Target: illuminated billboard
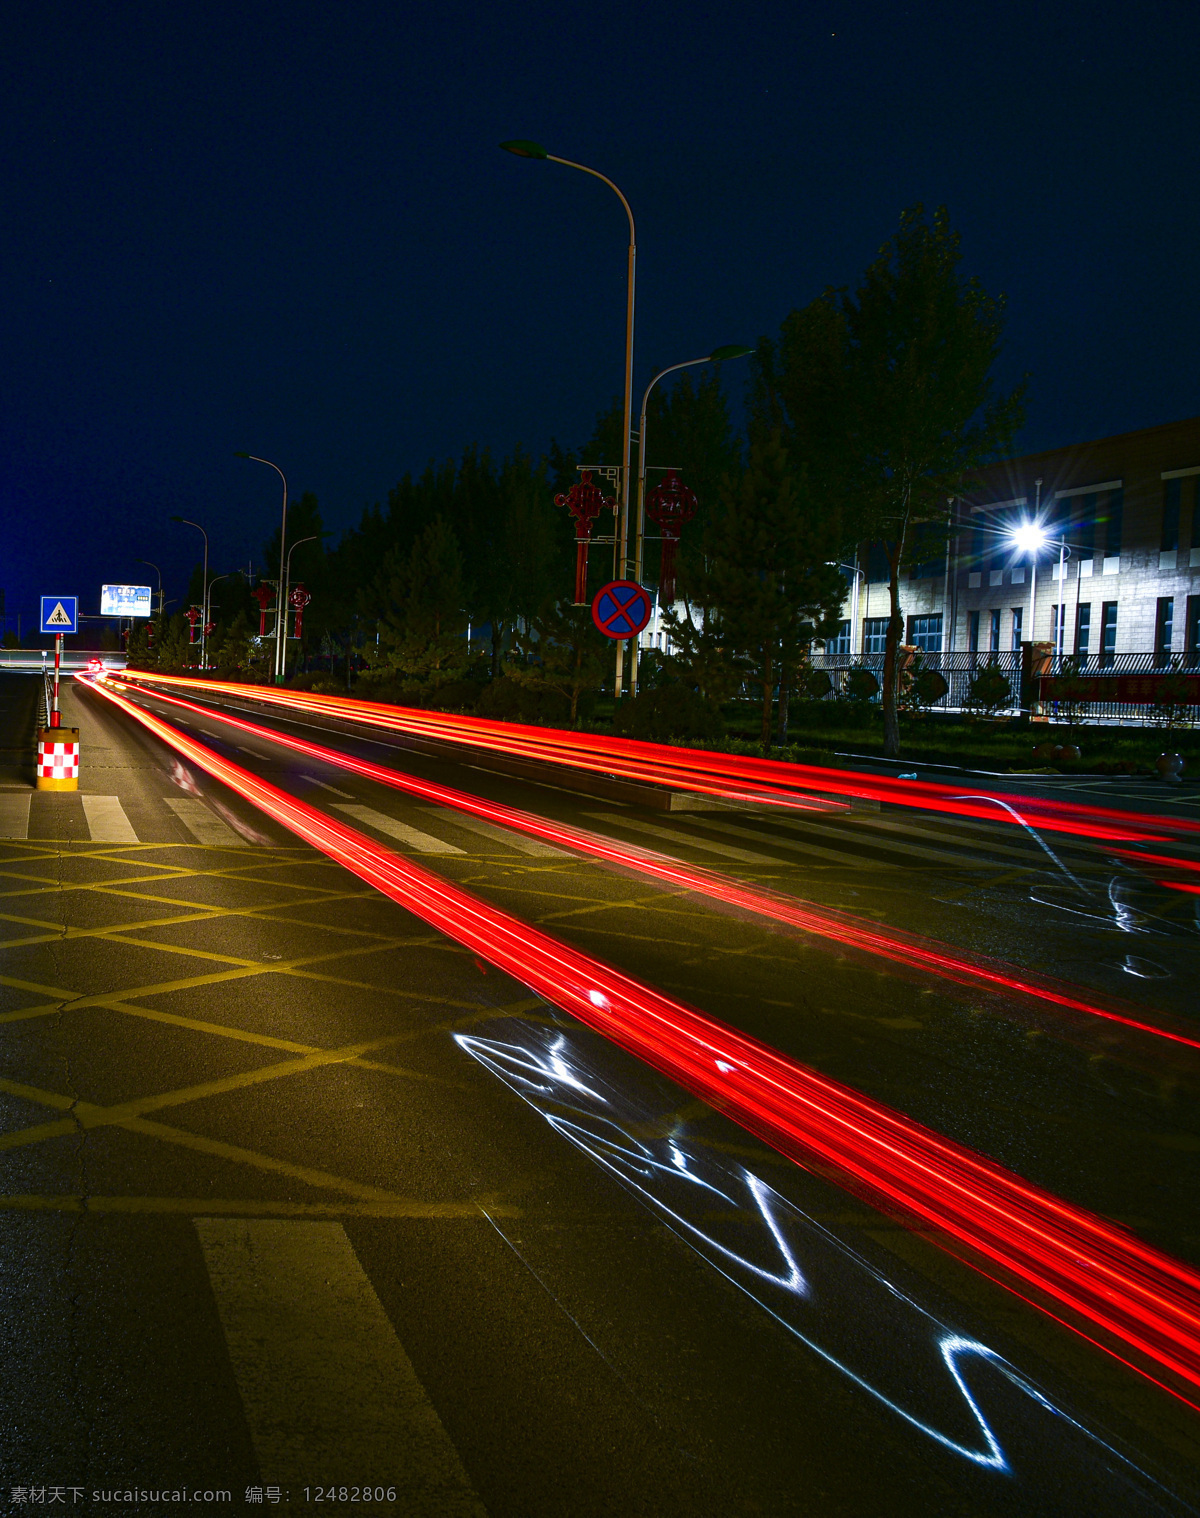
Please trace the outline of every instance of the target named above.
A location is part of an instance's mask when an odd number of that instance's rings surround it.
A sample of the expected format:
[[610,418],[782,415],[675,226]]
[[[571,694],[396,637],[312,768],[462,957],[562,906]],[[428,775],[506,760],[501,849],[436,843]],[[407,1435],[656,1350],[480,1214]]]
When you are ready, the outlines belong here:
[[103,585],[101,596],[101,616],[151,617],[152,613],[151,588],[147,586],[119,585]]

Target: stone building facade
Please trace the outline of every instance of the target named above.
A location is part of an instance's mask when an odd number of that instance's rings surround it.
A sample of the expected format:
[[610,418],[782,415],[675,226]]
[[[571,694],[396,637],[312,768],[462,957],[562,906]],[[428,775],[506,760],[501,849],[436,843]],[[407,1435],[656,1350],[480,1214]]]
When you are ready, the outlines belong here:
[[[991,466],[971,496],[948,504],[949,536],[931,537],[929,560],[916,564],[901,585],[906,640],[930,653],[1013,653],[1024,643],[1040,640],[1096,669],[1121,656],[1145,655],[1152,666],[1200,665],[1200,421],[1200,417],[1038,453]],[[856,566],[846,566],[848,591],[841,634],[827,643],[826,653],[859,658],[881,653],[890,604],[883,551],[862,546]],[[1047,539],[1036,553],[1013,544],[1013,530],[1033,521],[1041,524]]]

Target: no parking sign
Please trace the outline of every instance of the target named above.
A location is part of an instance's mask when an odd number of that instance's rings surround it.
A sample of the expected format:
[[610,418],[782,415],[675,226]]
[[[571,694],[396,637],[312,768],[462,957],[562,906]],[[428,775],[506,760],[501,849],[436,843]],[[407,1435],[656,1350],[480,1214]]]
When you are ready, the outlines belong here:
[[609,638],[620,640],[635,637],[649,622],[652,610],[650,595],[639,583],[629,580],[617,580],[607,584],[598,592],[592,604],[593,619],[599,631]]

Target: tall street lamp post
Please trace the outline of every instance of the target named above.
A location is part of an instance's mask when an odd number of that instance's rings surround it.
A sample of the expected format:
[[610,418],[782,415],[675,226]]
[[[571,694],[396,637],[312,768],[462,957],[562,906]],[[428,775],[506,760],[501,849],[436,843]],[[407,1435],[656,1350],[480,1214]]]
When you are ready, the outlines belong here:
[[[171,521],[194,526],[201,532],[204,539],[204,553],[202,577],[202,617],[207,603],[208,565],[208,553],[209,547],[207,534],[205,530],[200,524],[173,514]],[[205,631],[206,619],[201,623],[201,668],[206,668],[206,656],[207,636]]]
[[206,595],[203,610],[204,621],[203,625],[206,630],[208,627],[211,615],[211,590],[214,585],[224,578],[229,578],[235,572],[226,572],[228,573],[213,578],[208,587],[208,591]]
[[[538,143],[527,140],[514,140],[499,144],[503,149],[519,157],[556,163],[573,168],[597,178],[610,187],[620,200],[628,218],[629,240],[627,259],[627,293],[625,371],[622,440],[621,507],[618,531],[618,577],[625,578],[629,567],[630,468],[636,266],[636,233],[633,215],[627,199],[615,183],[594,169],[551,154]],[[616,654],[616,672],[614,694],[619,699],[623,692],[624,668],[624,642],[618,640]]]
[[283,640],[285,613],[285,607],[283,598],[285,569],[284,550],[285,546],[288,490],[286,478],[279,466],[269,460],[243,452],[235,452],[235,456],[253,461],[262,462],[275,470],[282,482],[283,494],[278,592],[274,684],[282,683],[283,657],[286,648]]
[[[286,609],[290,587],[290,563],[292,554],[296,548],[307,542],[316,540],[326,535],[323,533],[311,535],[293,543],[287,553],[286,564],[282,584],[280,606],[282,615],[286,615]],[[286,669],[286,641],[284,647],[285,651],[284,670],[280,675],[281,680]]]
[[[637,512],[634,548],[633,578],[640,584],[642,578],[645,534],[645,508],[647,457],[646,437],[648,404],[653,389],[665,376],[678,370],[708,363],[724,361],[753,354],[754,348],[740,345],[726,345],[715,349],[709,355],[675,364],[662,369],[652,378],[643,395],[639,417],[638,439],[639,443]],[[631,641],[630,688],[631,694],[637,694],[638,644],[639,638],[637,634]]]
[[145,564],[149,567],[155,568],[158,576],[158,595],[159,603],[158,612],[159,618],[161,621],[164,610],[164,605],[162,581],[162,572],[158,565],[150,561],[138,559],[134,561]]

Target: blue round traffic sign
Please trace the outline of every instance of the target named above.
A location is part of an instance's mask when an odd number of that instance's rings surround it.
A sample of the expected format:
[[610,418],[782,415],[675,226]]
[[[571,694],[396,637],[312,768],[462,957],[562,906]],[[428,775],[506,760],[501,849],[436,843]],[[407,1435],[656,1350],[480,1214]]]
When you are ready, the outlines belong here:
[[653,610],[650,595],[639,583],[629,580],[616,580],[605,585],[595,597],[592,606],[593,619],[599,631],[609,638],[623,639],[635,637],[649,622]]

